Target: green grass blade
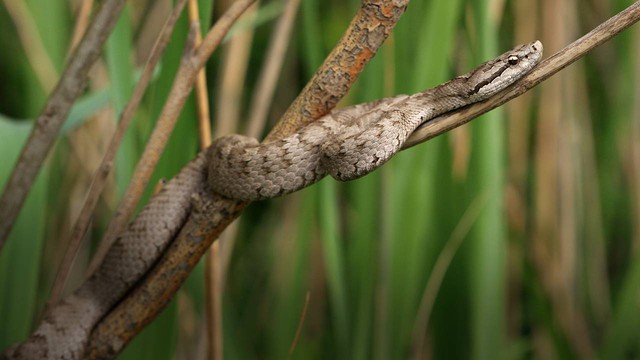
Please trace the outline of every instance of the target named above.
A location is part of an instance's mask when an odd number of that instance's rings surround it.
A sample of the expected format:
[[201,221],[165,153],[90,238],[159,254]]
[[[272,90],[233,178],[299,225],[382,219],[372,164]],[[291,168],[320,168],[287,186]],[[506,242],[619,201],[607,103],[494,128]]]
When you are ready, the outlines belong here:
[[[389,179],[389,204],[384,207],[383,220],[390,232],[390,244],[382,246],[390,250],[382,261],[389,264],[388,300],[386,336],[376,339],[380,347],[387,341],[388,353],[381,354],[381,358],[392,358],[403,357],[410,345],[412,328],[421,294],[430,269],[443,240],[437,234],[447,234],[447,221],[441,221],[444,214],[436,208],[436,195],[439,191],[436,186],[443,176],[443,172],[437,171],[441,157],[446,156],[443,151],[444,139],[440,138],[400,154],[388,165]],[[435,85],[447,79],[450,69],[447,63],[454,48],[454,42],[462,1],[432,1],[424,6],[422,12],[413,15],[413,23],[400,23],[396,29],[397,43],[397,59],[413,59],[411,64],[399,65],[397,75],[399,91],[412,93]]]
[[[27,337],[37,316],[39,275],[41,270],[41,252],[44,246],[47,180],[49,176],[48,166],[45,165],[38,176],[33,188],[26,201],[22,213],[18,218],[3,250],[0,256],[0,313],[0,349],[4,349],[9,345]],[[3,159],[0,163],[0,189],[3,188],[22,147],[30,133],[31,123],[23,122],[10,122],[0,119],[0,150]]]
[[[470,270],[472,289],[472,329],[473,345],[472,356],[476,359],[492,359],[496,357],[496,349],[504,348],[505,330],[503,325],[505,321],[506,277],[506,245],[503,200],[505,177],[505,138],[504,119],[501,109],[490,113],[478,119],[473,123],[474,143],[470,176],[474,179],[474,196],[480,196],[484,193],[489,194],[487,203],[480,215],[473,231],[473,251],[470,261]],[[489,11],[484,1],[477,0],[473,4],[475,27],[472,31],[478,36],[472,39],[480,46],[474,63],[478,63],[494,57],[499,53],[497,45],[497,25],[491,22]]]
[[[107,68],[111,85],[111,95],[114,100],[114,106],[116,114],[120,114],[125,106],[133,91],[134,83],[134,70],[132,61],[133,57],[132,51],[133,47],[133,30],[130,21],[128,8],[125,7],[111,35],[107,41],[105,49]],[[124,137],[116,155],[116,164],[115,173],[119,196],[122,196],[131,178],[136,162],[138,151],[135,141],[135,127],[130,127]]]
[[332,179],[326,179],[318,184],[320,197],[318,210],[319,216],[320,233],[323,249],[323,257],[325,261],[325,266],[331,306],[331,310],[337,346],[339,350],[337,352],[346,356],[349,342],[350,325],[351,323],[349,315],[346,282],[347,274],[344,267],[344,242],[338,231],[339,227],[339,210],[337,202],[337,183]]

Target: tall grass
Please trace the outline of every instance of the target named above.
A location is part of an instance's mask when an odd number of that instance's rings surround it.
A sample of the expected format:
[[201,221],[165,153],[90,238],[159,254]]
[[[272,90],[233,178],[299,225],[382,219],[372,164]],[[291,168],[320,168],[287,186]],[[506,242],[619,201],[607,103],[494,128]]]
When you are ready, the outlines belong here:
[[[640,31],[628,31],[540,86],[536,91],[459,129],[404,152],[373,174],[347,184],[328,179],[288,197],[252,204],[241,219],[224,291],[224,351],[227,359],[285,358],[300,323],[302,327],[293,358],[393,359],[400,358],[628,358],[640,355],[638,292],[640,288],[640,80]],[[129,4],[106,47],[89,86],[43,170],[0,260],[0,349],[26,337],[38,319],[69,232],[114,120],[128,99],[145,55],[137,52],[150,46],[150,34],[161,25],[164,2],[141,1]],[[563,1],[413,0],[393,33],[340,105],[347,105],[402,93],[413,93],[438,84],[520,43],[541,38],[547,56],[629,4],[630,0]],[[70,44],[76,2],[26,0],[29,17],[14,17],[0,5],[0,79],[0,185],[4,182],[47,93],[23,49],[41,42],[52,64],[60,71]],[[270,124],[277,120],[338,39],[358,7],[359,1],[303,0],[270,115]],[[94,218],[90,245],[82,250],[71,286],[78,285],[95,241],[99,240],[164,102],[180,59],[188,24],[182,18],[116,161],[115,175]],[[164,313],[127,348],[122,358],[198,358],[204,349],[203,276],[200,267]],[[247,62],[240,118],[244,118],[273,27],[273,11],[282,9],[277,0],[263,1],[254,18],[243,21],[255,34]],[[195,104],[190,98],[151,183],[173,175],[195,154],[198,142]],[[213,110],[225,88],[215,87],[222,75],[221,52],[213,56],[208,72]],[[201,24],[205,30],[224,4],[200,0]],[[30,19],[38,31],[35,38],[20,38],[15,27]],[[310,298],[306,315],[301,319],[307,292]],[[432,308],[425,300],[434,295]]]

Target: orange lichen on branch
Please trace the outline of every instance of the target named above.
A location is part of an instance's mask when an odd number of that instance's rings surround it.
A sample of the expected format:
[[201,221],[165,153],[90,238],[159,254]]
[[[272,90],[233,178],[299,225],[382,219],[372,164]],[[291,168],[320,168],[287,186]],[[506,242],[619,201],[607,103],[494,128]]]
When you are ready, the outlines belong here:
[[85,354],[85,359],[98,359],[115,357],[124,347],[131,340],[166,307],[211,244],[217,237],[242,211],[246,207],[246,203],[242,203],[222,198],[216,195],[206,193],[195,196],[194,205],[195,209],[186,225],[182,229],[178,239],[188,239],[187,242],[174,241],[159,261],[162,265],[154,268],[137,288],[133,290],[134,296],[130,296],[125,299],[94,329]]
[[385,1],[381,0],[364,1],[361,7],[351,22],[345,33],[318,70],[272,130],[265,141],[272,141],[286,136],[313,121],[329,113],[346,94],[365,66],[377,52],[407,7],[408,0]]

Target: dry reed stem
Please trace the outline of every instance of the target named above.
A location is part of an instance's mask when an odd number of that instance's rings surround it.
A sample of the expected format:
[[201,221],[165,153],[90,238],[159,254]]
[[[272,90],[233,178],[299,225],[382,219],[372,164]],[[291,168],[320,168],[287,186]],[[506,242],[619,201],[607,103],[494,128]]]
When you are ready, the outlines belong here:
[[306,292],[305,301],[301,313],[295,335],[288,352],[287,359],[291,359],[297,345],[302,329],[302,327],[306,318],[308,307],[310,300],[310,292],[308,291]]
[[75,24],[72,37],[69,53],[73,52],[80,41],[86,30],[89,24],[90,17],[93,6],[94,0],[82,0]]
[[291,35],[291,31],[295,20],[300,0],[289,0],[281,17],[277,24],[267,51],[263,67],[261,71],[252,97],[247,124],[248,123],[246,135],[255,138],[259,138],[265,126],[269,110],[280,74]]
[[[217,258],[218,243],[215,243],[210,247],[209,252],[205,265],[205,320],[207,332],[209,335],[207,343],[207,358],[211,359],[216,357],[222,353],[221,348],[217,346],[221,338],[219,329],[221,329],[221,313],[216,305],[219,303],[220,295],[217,287],[215,263],[213,260]],[[210,121],[210,113],[205,68],[203,67],[196,78],[195,89],[195,94],[198,122],[198,133],[200,145],[200,151],[205,149],[212,143],[212,137]],[[188,13],[189,19],[191,24],[199,24],[200,18],[197,0],[189,0],[188,5]],[[201,32],[197,31],[195,41],[195,47],[201,46],[202,38]]]
[[[242,102],[244,89],[254,32],[254,28],[249,28],[235,34],[222,50],[220,68],[220,74],[217,84],[219,94],[216,100],[216,120],[214,133],[216,138],[222,136],[238,132],[240,120],[242,112]],[[261,1],[257,0],[242,16],[246,19],[254,18]],[[222,6],[228,5],[231,1],[227,0],[222,2]]]
[[[195,92],[198,122],[198,132],[200,144],[200,149],[203,150],[211,144],[212,138],[210,120],[210,113],[205,68],[203,67],[198,73],[195,84]],[[188,13],[191,24],[199,24],[199,13],[197,0],[189,0],[188,5]],[[197,30],[195,41],[195,46],[199,47],[202,41],[202,36],[201,31]]]

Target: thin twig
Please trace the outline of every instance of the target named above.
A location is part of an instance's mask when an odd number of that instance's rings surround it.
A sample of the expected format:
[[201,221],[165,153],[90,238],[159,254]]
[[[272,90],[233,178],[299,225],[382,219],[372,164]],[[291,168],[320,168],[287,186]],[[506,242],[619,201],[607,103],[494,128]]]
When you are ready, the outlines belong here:
[[82,0],[75,24],[72,37],[71,44],[69,49],[69,53],[73,53],[73,52],[80,41],[87,28],[89,24],[90,17],[93,6],[94,0]]
[[289,349],[287,359],[291,359],[291,358],[296,347],[302,330],[302,326],[306,317],[307,312],[310,299],[310,293],[311,292],[307,291],[303,308],[299,319],[299,323],[297,328],[296,333],[292,342]]
[[57,85],[40,114],[24,147],[0,198],[0,252],[8,236],[37,175],[39,170],[56,139],[59,131],[70,110],[71,106],[84,88],[88,77],[88,72],[99,56],[104,43],[111,32],[124,4],[124,0],[105,0],[67,65]]
[[[117,353],[150,322],[156,317],[178,290],[195,265],[213,242],[228,225],[238,216],[249,203],[230,200],[211,193],[200,194],[201,201],[207,204],[192,213],[178,236],[160,258],[157,265],[145,276],[141,283],[104,318],[97,324],[88,346],[89,358]],[[329,98],[331,93],[338,97],[345,94],[340,89],[349,88],[363,68],[359,61],[366,62],[375,54],[383,39],[390,31],[406,8],[408,0],[389,1],[375,0],[365,0],[355,17],[360,22],[352,21],[346,35],[342,38],[335,48],[346,52],[334,50],[299,96],[315,104],[322,102],[324,110],[328,112],[330,104],[321,100]],[[297,110],[289,112],[296,115],[289,117],[285,116],[279,121],[286,123],[280,127],[276,136],[286,136],[300,125],[314,120],[311,116],[322,116],[318,108],[312,113],[299,113],[298,110],[308,107],[302,99],[294,103]],[[330,84],[337,89],[319,89],[321,84],[326,84],[327,75],[331,72],[331,64],[340,64],[339,58],[343,62],[349,62],[354,68],[350,70],[338,65],[348,76],[339,77]],[[347,59],[351,46],[361,46],[355,39],[368,39],[368,44],[377,44],[375,48],[367,48],[368,58],[360,57],[355,61]]]
[[[210,248],[205,264],[205,321],[207,332],[207,359],[222,358],[217,355],[222,353],[221,348],[221,340],[220,332],[222,319],[218,304],[220,299],[217,284],[217,276],[215,259],[217,258],[218,243],[214,243]],[[208,97],[205,68],[203,67],[196,78],[195,89],[196,107],[197,109],[199,129],[198,134],[200,142],[200,151],[205,149],[212,143],[212,137],[210,121],[210,111]],[[199,12],[197,0],[189,0],[188,7],[188,11],[189,19],[192,24],[199,24]],[[196,47],[200,46],[202,40],[202,36],[199,30],[196,35],[195,44]]]
[[[216,118],[214,134],[216,138],[238,132],[241,114],[243,107],[242,102],[244,89],[254,32],[254,28],[250,27],[236,33],[234,37],[230,40],[222,50],[220,56],[221,60],[218,83],[219,94],[216,100]],[[244,13],[243,18],[250,19],[255,17],[260,3],[258,0]]]
[[[220,43],[231,26],[236,20],[255,0],[237,0],[216,23],[204,39],[200,47],[194,49],[193,38],[187,43],[185,51],[173,85],[142,156],[137,165],[133,176],[118,208],[105,234],[102,242],[91,263],[94,270],[101,262],[108,249],[116,238],[121,233],[137,205],[170,136],[188,96],[196,80],[198,73],[212,53]],[[194,37],[197,30],[192,27],[190,34]]]
[[174,27],[187,0],[179,0],[167,20],[152,49],[140,79],[131,98],[124,109],[120,117],[117,128],[112,137],[100,165],[96,171],[83,206],[73,228],[69,242],[54,282],[51,296],[48,302],[48,306],[54,305],[59,301],[74,260],[80,248],[99,198],[104,188],[108,176],[113,166],[113,160],[124,135],[132,120],[133,116],[152,77],[153,72],[170,39]]
[[404,145],[403,150],[411,147],[466,123],[478,116],[491,110],[524,93],[577,60],[596,47],[607,41],[617,34],[640,20],[640,1],[637,1],[626,9],[607,20],[588,33],[545,60],[517,83],[486,101],[474,104],[456,111],[445,114],[424,124],[413,133]]
[[[210,113],[205,68],[203,67],[198,73],[195,84],[195,92],[199,129],[198,133],[200,142],[200,149],[202,150],[206,148],[211,144],[212,138],[210,120]],[[189,0],[188,5],[188,13],[191,24],[200,24],[199,10],[197,0]],[[196,34],[195,42],[195,46],[199,47],[202,41],[202,35],[199,29]]]
[[273,34],[265,60],[264,65],[262,69],[254,91],[251,103],[246,134],[248,137],[258,138],[263,130],[265,125],[270,105],[271,104],[291,35],[291,31],[295,20],[300,0],[289,0]]

